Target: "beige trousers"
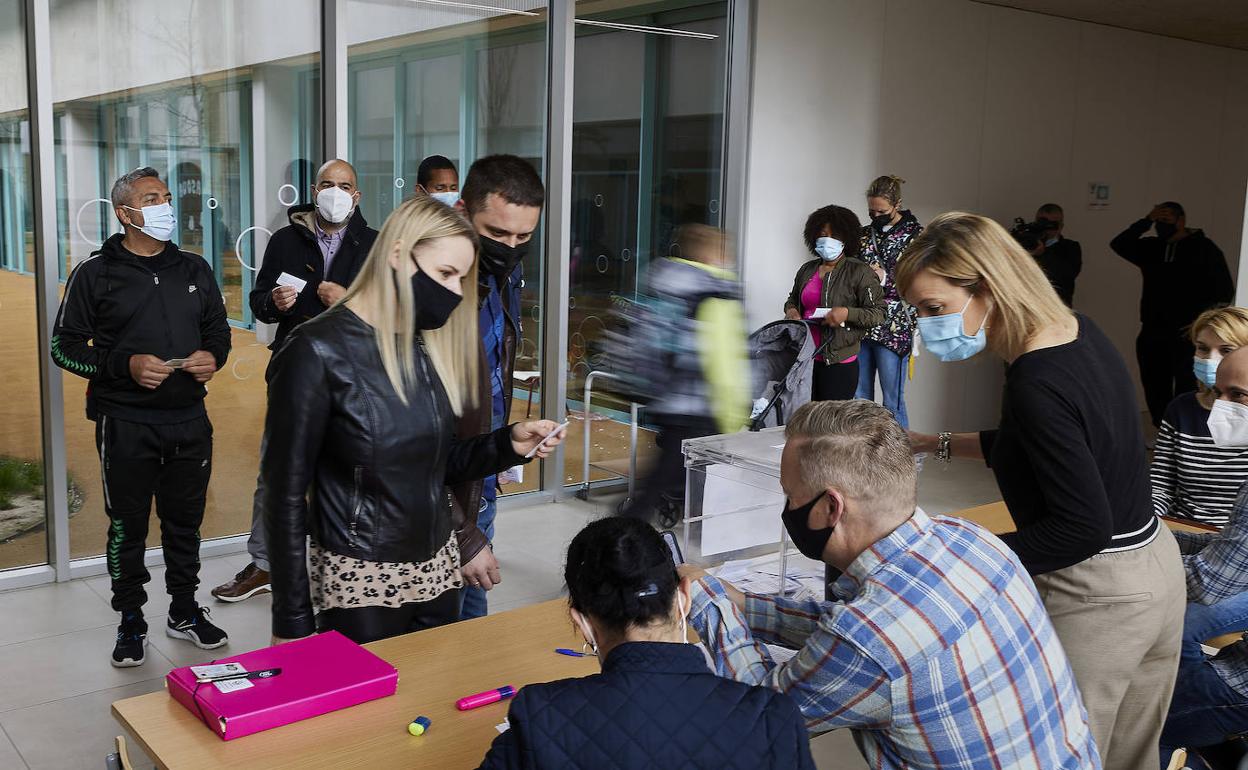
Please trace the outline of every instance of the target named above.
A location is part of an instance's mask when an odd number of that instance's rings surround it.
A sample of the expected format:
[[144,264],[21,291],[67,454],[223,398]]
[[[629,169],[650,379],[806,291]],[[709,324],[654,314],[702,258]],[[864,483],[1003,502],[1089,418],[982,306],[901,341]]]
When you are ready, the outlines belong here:
[[1177,544],[1169,529],[1163,525],[1152,543],[1134,551],[1097,555],[1067,568],[1037,576],[1034,580],[1068,657],[1087,708],[1090,724],[1105,770],[1141,770],[1159,767],[1159,739],[1176,681],[1186,597],[1184,573]]

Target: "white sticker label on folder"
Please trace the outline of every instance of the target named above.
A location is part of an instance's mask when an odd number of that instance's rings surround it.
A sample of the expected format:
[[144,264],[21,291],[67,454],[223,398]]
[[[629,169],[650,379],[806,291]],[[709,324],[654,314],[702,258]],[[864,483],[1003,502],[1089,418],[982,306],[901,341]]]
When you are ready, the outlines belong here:
[[214,682],[214,686],[222,693],[229,693],[250,688],[254,686],[251,680],[245,679],[234,679],[229,680]]

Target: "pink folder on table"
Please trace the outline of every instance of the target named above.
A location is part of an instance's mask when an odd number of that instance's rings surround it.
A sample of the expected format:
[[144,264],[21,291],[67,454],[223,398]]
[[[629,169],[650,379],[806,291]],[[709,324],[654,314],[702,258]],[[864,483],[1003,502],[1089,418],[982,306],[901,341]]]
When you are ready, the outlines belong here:
[[190,667],[176,668],[167,675],[166,684],[171,695],[225,741],[395,694],[397,688],[398,672],[393,666],[337,632],[331,631],[281,645],[220,659],[216,663],[237,662],[251,672],[274,668],[282,669],[279,675],[266,679],[249,680],[254,686],[233,692],[222,692],[211,683],[198,684]]

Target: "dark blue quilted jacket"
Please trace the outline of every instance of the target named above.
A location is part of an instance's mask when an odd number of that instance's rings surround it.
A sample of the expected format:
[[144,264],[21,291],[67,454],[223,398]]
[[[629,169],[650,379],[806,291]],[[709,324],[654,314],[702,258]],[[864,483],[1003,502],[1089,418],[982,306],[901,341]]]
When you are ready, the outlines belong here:
[[787,695],[718,677],[709,671],[699,647],[685,643],[624,643],[611,651],[599,675],[523,687],[509,708],[510,729],[496,739],[481,768],[583,768],[587,770],[622,770],[695,768],[752,770],[814,768],[804,723],[797,707]]

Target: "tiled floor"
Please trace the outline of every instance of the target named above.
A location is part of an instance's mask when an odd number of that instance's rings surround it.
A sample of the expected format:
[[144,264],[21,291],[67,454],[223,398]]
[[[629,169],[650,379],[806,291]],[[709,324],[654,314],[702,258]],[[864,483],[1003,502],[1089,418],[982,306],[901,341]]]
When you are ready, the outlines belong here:
[[[164,623],[163,568],[154,568],[148,621],[152,629],[147,663],[140,668],[114,669],[108,664],[117,618],[108,605],[108,579],[104,577],[0,593],[0,770],[65,770],[102,768],[114,736],[122,732],[109,713],[109,704],[118,699],[160,690],[164,674],[172,667],[210,660],[214,654],[165,637],[159,627]],[[490,595],[491,611],[506,611],[561,595],[563,554],[569,541],[588,521],[614,508],[614,501],[604,497],[585,504],[574,499],[564,503],[504,509],[498,520],[496,550],[504,571],[504,582]],[[929,512],[942,513],[992,501],[1000,497],[990,474],[980,464],[956,463],[945,469],[930,462],[921,477],[920,502]],[[252,649],[269,643],[269,601],[267,596],[232,605],[211,604],[215,620],[231,634],[231,651]],[[819,767],[832,770],[864,767],[847,731],[840,731],[817,739],[813,744]],[[212,558],[203,562],[201,600],[209,604],[208,590],[228,578],[244,564],[244,556]],[[131,756],[138,768],[153,766],[131,741]]]

